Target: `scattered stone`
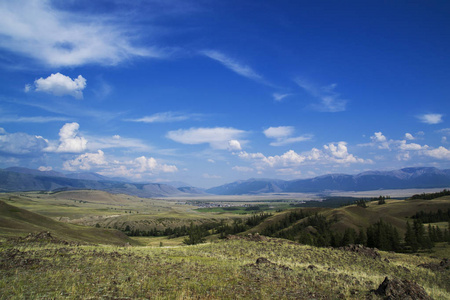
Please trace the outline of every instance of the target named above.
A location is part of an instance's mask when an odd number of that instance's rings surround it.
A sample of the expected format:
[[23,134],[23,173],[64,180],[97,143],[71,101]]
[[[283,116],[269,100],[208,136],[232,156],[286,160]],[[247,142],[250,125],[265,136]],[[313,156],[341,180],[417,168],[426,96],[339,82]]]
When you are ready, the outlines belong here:
[[389,259],[385,258],[384,260],[386,263],[390,263]]
[[317,269],[317,267],[313,265],[309,265],[308,268],[308,269],[312,270]]
[[248,267],[254,267],[258,269],[263,266],[266,267],[270,267],[274,269],[282,269],[286,271],[291,270],[293,270],[292,269],[286,266],[277,264],[272,262],[266,258],[262,257],[259,257],[256,261],[256,263],[254,264],[245,265]]
[[370,257],[377,260],[381,260],[381,256],[375,248],[369,248],[359,244],[357,245],[354,244],[343,247],[341,247],[338,249],[345,251],[354,252],[365,256]]
[[242,240],[259,242],[262,241],[268,241],[269,239],[268,237],[260,235],[259,233],[254,233],[256,234],[249,234],[246,236],[228,235],[227,238],[229,240]]
[[400,280],[395,278],[390,280],[387,276],[374,293],[378,295],[383,297],[383,299],[388,300],[432,300],[432,298],[427,294],[423,288],[416,283],[412,281],[406,280]]
[[446,258],[445,258],[438,264],[439,263],[435,263],[421,264],[417,266],[420,267],[421,267],[429,269],[435,271],[440,271],[449,270],[450,268],[450,259]]

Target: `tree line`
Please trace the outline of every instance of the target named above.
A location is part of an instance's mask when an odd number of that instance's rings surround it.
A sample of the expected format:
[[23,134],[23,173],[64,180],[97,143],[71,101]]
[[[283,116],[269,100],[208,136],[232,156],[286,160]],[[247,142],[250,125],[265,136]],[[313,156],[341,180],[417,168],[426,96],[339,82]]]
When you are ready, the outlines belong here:
[[416,199],[420,199],[429,200],[441,197],[450,195],[450,190],[445,189],[441,191],[433,193],[428,193],[416,194],[410,197],[409,199],[413,200]]

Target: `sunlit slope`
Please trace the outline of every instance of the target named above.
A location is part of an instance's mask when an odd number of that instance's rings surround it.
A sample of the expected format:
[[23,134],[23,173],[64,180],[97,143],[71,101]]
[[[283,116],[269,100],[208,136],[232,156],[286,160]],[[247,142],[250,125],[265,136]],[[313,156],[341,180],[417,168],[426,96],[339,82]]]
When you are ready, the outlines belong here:
[[[290,210],[278,213],[267,219],[256,227],[248,232],[264,232],[265,228],[279,222],[285,218],[293,211],[301,211],[311,214],[318,213],[324,215],[329,220],[335,220],[330,229],[342,232],[347,228],[352,228],[358,231],[359,229],[366,228],[382,219],[384,221],[391,224],[403,235],[406,230],[406,218],[414,215],[417,211],[435,212],[439,209],[446,210],[450,208],[450,196],[429,200],[386,200],[386,204],[379,205],[377,201],[368,202],[366,208],[361,207],[356,205],[352,205],[339,208],[317,208],[313,209],[309,208]],[[279,230],[285,230],[299,223],[304,222],[306,218],[296,221]]]
[[0,200],[0,235],[5,236],[22,236],[31,233],[36,233],[44,231],[49,231],[54,236],[63,240],[88,243],[111,244],[122,245],[128,242],[133,243],[126,235],[119,231],[89,227],[63,223],[41,215],[8,204]]

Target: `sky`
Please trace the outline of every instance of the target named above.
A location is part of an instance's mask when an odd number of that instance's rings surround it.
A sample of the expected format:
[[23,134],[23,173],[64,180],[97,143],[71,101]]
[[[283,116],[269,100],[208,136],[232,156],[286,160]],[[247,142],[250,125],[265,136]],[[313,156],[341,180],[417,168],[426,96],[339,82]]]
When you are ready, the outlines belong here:
[[335,173],[354,174],[370,170],[392,170],[407,167],[429,166],[445,169],[450,167],[450,1],[278,1],[103,0],[94,1],[76,0],[0,0],[0,169],[14,166],[63,172],[92,172],[137,182],[163,182],[180,181],[198,187],[211,187],[241,179],[256,178],[300,179]]

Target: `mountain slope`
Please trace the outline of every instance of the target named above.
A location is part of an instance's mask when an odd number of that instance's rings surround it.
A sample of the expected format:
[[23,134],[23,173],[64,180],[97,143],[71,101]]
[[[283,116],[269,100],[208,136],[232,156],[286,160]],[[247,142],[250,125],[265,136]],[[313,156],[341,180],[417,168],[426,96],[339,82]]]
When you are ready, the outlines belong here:
[[[160,197],[178,195],[185,195],[187,194],[169,185],[152,183],[130,183],[107,180],[99,180],[79,179],[67,177],[60,173],[63,176],[45,176],[49,173],[45,172],[41,175],[38,170],[21,169],[13,168],[14,171],[5,170],[0,169],[0,192],[27,191],[49,191],[73,189],[91,189],[107,191],[111,193],[120,193],[142,197]],[[84,174],[82,175],[75,175],[75,177],[84,178],[103,178],[103,176],[97,174],[95,175]]]
[[31,212],[27,210],[10,205],[0,200],[0,235],[7,236],[11,236],[24,235],[30,233],[38,233],[44,231],[49,231],[56,237],[63,240],[81,242],[107,244],[123,245],[126,243],[134,243],[126,235],[119,231],[115,230],[81,226],[59,222],[47,217]]
[[239,181],[206,190],[207,193],[227,195],[255,194],[260,193],[296,192],[301,193],[317,193],[327,191],[359,191],[385,189],[433,188],[445,188],[450,186],[450,170],[440,170],[436,168],[428,167],[420,168],[405,168],[400,170],[390,171],[372,171],[361,173],[356,175],[336,174],[325,175],[309,179],[303,179],[287,181],[268,179],[251,179],[244,181]]

